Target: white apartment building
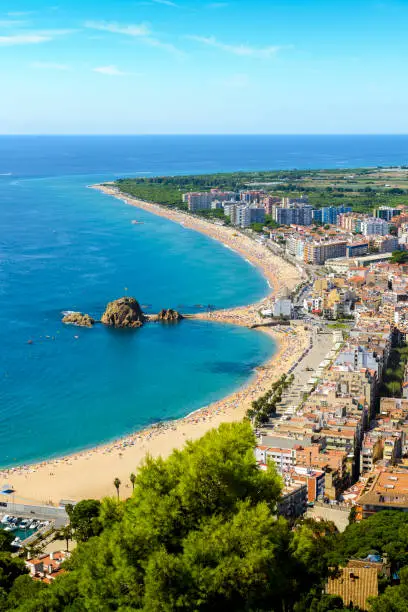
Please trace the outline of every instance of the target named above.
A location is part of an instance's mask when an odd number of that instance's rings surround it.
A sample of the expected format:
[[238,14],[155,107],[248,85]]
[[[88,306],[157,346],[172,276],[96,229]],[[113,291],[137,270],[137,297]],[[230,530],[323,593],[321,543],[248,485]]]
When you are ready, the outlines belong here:
[[273,308],[273,316],[278,317],[283,316],[281,317],[291,318],[293,313],[292,303],[290,299],[280,299],[275,301]]
[[244,202],[240,203],[228,204],[224,204],[224,214],[230,217],[231,224],[243,228],[250,227],[251,223],[258,222],[264,222],[265,216],[265,211],[263,207],[258,207],[253,205],[249,205]]
[[296,233],[288,236],[286,243],[286,251],[291,255],[298,259],[303,261],[304,257],[305,243],[306,241],[304,237],[299,237]]
[[379,218],[369,217],[361,221],[361,231],[364,236],[375,235],[380,235],[384,236],[389,234],[389,223],[384,220]]

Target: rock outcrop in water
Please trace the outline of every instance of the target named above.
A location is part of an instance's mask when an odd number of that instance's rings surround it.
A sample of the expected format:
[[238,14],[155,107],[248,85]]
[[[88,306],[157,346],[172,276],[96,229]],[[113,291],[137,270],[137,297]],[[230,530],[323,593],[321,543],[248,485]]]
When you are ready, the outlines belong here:
[[183,317],[178,311],[171,309],[163,309],[158,313],[157,318],[157,320],[160,321],[169,322],[173,322],[181,320]]
[[62,322],[66,324],[70,324],[83,327],[92,327],[96,321],[87,314],[85,314],[78,312],[70,312],[63,317]]
[[123,297],[113,301],[108,304],[104,313],[101,318],[101,322],[108,326],[119,328],[133,328],[142,327],[144,320],[144,316],[140,306],[136,299],[131,297]]

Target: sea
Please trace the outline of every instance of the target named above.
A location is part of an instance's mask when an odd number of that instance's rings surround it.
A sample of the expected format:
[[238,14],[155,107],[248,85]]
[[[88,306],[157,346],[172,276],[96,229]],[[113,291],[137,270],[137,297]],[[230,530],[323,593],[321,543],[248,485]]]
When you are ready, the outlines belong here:
[[215,323],[184,321],[176,325],[151,324],[136,330],[112,330],[99,325],[90,330],[61,324],[64,311],[78,310],[99,318],[108,301],[125,295],[134,296],[149,313],[170,307],[191,312],[210,304],[218,308],[248,304],[265,296],[270,288],[259,271],[238,255],[212,239],[88,188],[92,184],[125,176],[151,176],[246,170],[307,168],[340,168],[408,164],[408,136],[143,136],[1,136],[0,147],[0,467],[33,462],[65,454],[106,442],[157,422],[179,418],[234,391],[249,380],[255,368],[272,356],[276,348],[272,340],[260,332]]

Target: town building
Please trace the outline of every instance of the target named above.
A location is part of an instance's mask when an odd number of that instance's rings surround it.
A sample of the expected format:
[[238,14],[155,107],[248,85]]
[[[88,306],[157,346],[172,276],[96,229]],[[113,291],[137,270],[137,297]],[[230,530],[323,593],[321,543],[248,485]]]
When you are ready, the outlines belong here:
[[56,578],[61,575],[64,571],[61,566],[64,560],[66,560],[70,555],[70,553],[66,551],[57,551],[49,554],[42,554],[33,558],[28,554],[25,564],[28,569],[30,574],[34,579],[47,583],[49,583]]
[[304,262],[317,265],[320,264],[324,264],[327,259],[340,258],[344,257],[346,254],[346,241],[340,240],[339,241],[325,242],[306,242],[304,246]]
[[388,222],[390,222],[394,216],[395,217],[401,215],[402,209],[398,208],[394,208],[386,206],[378,207],[375,211],[375,217],[382,219]]
[[293,305],[291,299],[276,299],[273,305],[273,317],[281,317],[289,319],[293,317]]
[[241,201],[248,203],[256,202],[258,203],[262,201],[265,195],[265,191],[263,190],[245,190],[240,192],[239,196]]
[[313,220],[313,206],[305,204],[307,205],[298,205],[290,207],[276,207],[274,213],[275,215],[274,220],[281,225],[293,225],[308,226],[312,224]]
[[272,215],[274,211],[274,207],[275,207],[281,203],[281,198],[278,196],[265,196],[263,199],[263,204],[265,209],[265,213],[269,215]]
[[360,226],[360,230],[363,235],[366,236],[378,235],[383,236],[389,234],[389,223],[381,218],[369,217],[362,220]]
[[252,223],[264,223],[265,219],[265,209],[257,205],[250,205],[243,203],[224,203],[224,214],[230,218],[231,224],[243,228],[250,227]]
[[408,473],[404,471],[392,468],[387,468],[377,473],[371,473],[368,477],[359,497],[356,501],[356,506],[357,512],[356,516],[357,520],[362,520],[382,510],[396,510],[408,512]]
[[182,200],[188,204],[188,210],[192,212],[199,210],[207,210],[211,209],[211,204],[214,198],[213,194],[209,192],[192,192],[183,194]]
[[308,496],[307,485],[305,482],[293,480],[289,477],[286,480],[277,508],[278,514],[290,519],[298,518],[305,513],[307,506],[307,500]]
[[349,259],[349,257],[353,257],[365,255],[368,253],[369,249],[369,243],[366,241],[362,241],[364,242],[359,242],[347,244],[346,249],[346,255]]
[[238,196],[237,192],[231,191],[225,191],[217,189],[211,189],[210,192],[212,194],[213,198],[220,202],[235,201],[237,200]]
[[340,568],[333,576],[329,577],[326,586],[325,592],[330,595],[341,597],[345,607],[356,607],[364,611],[369,610],[368,598],[375,597],[379,595],[378,582],[378,568],[370,566],[370,562],[360,567],[352,567]]
[[335,225],[337,222],[337,218],[339,214],[343,214],[348,213],[352,211],[352,207],[345,207],[341,206],[337,207],[329,206],[331,207],[323,207],[319,209],[315,209],[313,212],[313,220],[318,223]]

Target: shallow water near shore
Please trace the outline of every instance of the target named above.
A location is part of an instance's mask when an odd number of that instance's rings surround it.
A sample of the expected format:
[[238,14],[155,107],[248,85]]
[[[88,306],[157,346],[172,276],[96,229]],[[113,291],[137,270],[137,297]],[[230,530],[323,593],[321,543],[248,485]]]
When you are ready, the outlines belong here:
[[[0,137],[0,426],[0,466],[20,464],[65,454],[119,437],[157,421],[181,417],[232,392],[247,381],[256,367],[274,354],[275,345],[268,335],[227,325],[185,321],[176,326],[148,325],[139,330],[110,330],[98,325],[92,330],[63,326],[61,320],[63,310],[81,310],[98,318],[108,301],[125,294],[134,295],[150,313],[170,306],[188,312],[211,303],[218,308],[252,303],[268,293],[268,285],[257,269],[235,253],[207,237],[86,188],[89,184],[113,179],[119,175],[195,173],[249,169],[307,167],[339,167],[404,163],[408,140],[401,137],[343,137],[230,137],[50,138]],[[132,219],[143,222],[133,226]]]

